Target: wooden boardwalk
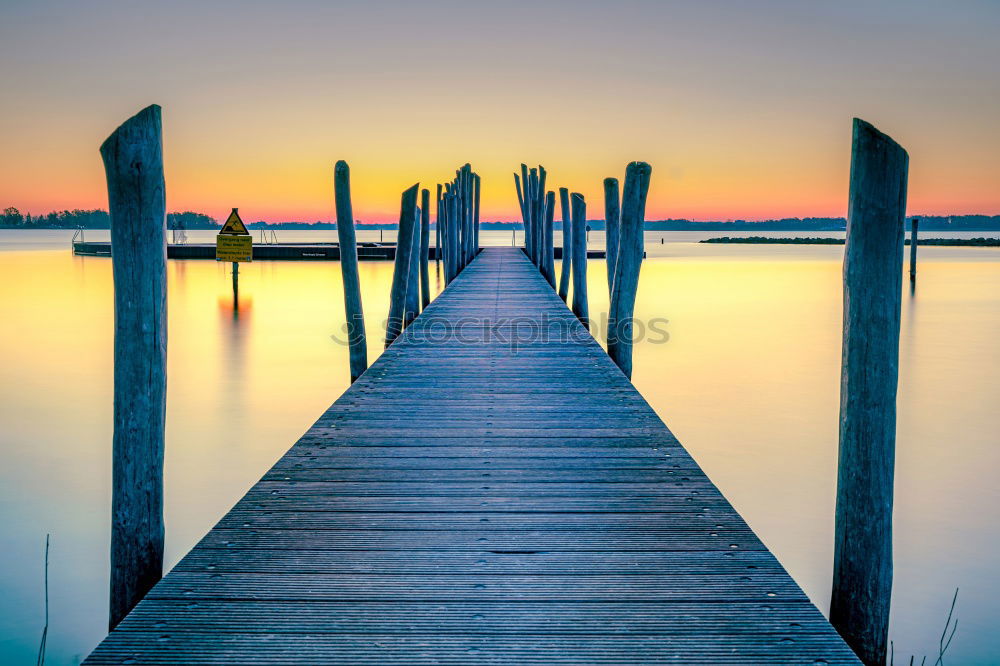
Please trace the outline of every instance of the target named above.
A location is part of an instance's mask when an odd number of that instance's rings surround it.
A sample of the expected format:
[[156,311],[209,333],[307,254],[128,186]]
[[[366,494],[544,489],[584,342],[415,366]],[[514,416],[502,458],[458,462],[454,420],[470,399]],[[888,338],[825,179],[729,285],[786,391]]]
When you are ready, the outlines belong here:
[[[86,664],[699,664],[859,664],[841,639],[518,249],[486,249],[93,652]],[[544,322],[547,339],[530,322]]]

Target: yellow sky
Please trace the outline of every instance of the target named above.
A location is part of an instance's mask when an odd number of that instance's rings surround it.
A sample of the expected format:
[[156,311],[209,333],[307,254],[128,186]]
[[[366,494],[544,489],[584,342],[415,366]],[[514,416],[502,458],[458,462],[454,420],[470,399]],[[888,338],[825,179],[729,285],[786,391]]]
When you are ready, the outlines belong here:
[[904,145],[911,154],[909,211],[916,214],[1000,213],[1000,39],[1000,9],[994,4],[885,2],[874,8],[849,2],[832,7],[774,0],[749,7],[720,2],[523,2],[497,3],[301,2],[284,3],[228,2],[162,4],[7,2],[0,9],[0,85],[6,93],[0,115],[0,203],[36,213],[65,208],[107,207],[98,146],[117,124],[151,102],[163,106],[168,209],[201,211],[220,218],[235,206],[250,220],[328,220],[332,218],[332,166],[340,158],[352,166],[355,214],[362,221],[395,221],[401,191],[417,180],[431,189],[468,160],[483,177],[483,220],[515,219],[517,207],[511,174],[522,161],[547,166],[550,185],[585,193],[590,217],[600,217],[602,178],[623,175],[628,160],[646,160],[654,167],[646,218],[714,219],[845,214],[852,116],[864,117]]

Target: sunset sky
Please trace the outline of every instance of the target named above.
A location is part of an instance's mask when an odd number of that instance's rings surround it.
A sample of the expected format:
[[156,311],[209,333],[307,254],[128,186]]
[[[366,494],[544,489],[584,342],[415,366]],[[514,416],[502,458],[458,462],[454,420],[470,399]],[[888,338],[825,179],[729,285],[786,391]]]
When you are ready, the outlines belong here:
[[773,2],[553,1],[456,2],[210,1],[133,2],[0,0],[0,204],[35,213],[67,208],[107,208],[107,198],[98,146],[119,123],[149,103],[162,104],[168,209],[201,211],[222,219],[236,205],[247,220],[331,220],[333,162],[346,158],[352,169],[355,216],[362,221],[395,221],[401,191],[416,181],[432,188],[468,160],[483,177],[483,220],[517,218],[512,173],[521,161],[547,166],[550,184],[585,193],[591,218],[599,216],[602,178],[623,175],[628,160],[646,160],[654,167],[646,218],[712,219],[842,215],[846,210],[852,116],[868,119],[907,148],[911,159],[909,209],[912,214],[1000,213],[1000,3],[993,1]]

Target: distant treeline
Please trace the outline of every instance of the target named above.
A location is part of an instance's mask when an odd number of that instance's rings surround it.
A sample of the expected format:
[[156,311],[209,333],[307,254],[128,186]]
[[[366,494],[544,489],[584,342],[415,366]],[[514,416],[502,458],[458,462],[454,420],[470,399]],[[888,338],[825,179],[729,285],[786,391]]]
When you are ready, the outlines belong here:
[[[683,219],[673,219],[645,222],[645,231],[843,231],[847,227],[845,218],[808,217],[804,218],[788,218],[759,221],[736,220],[718,221],[694,221]],[[34,216],[22,214],[16,208],[8,207],[0,214],[0,228],[68,228],[109,229],[109,215],[104,210],[77,210],[56,212]],[[1000,231],[1000,215],[956,215],[952,216],[919,216],[921,231]],[[221,224],[208,215],[192,212],[174,212],[167,215],[168,229],[217,229]],[[323,221],[267,223],[263,220],[246,224],[250,229],[304,230],[336,229],[336,223]],[[523,230],[521,222],[484,222],[480,225],[483,230]],[[367,223],[357,220],[358,230],[394,230],[399,226],[395,223]],[[605,230],[604,220],[588,220],[588,226],[594,230]],[[561,229],[561,222],[555,221],[555,229]]]
[[[21,214],[19,210],[9,206],[0,213],[0,227],[7,228],[46,229],[108,229],[110,221],[108,212],[103,210],[78,210],[57,211],[42,215]],[[217,229],[220,225],[211,217],[200,213],[190,212],[167,213],[167,224],[169,229]]]
[[[783,244],[806,245],[843,245],[847,242],[842,238],[791,237],[787,238],[753,236],[749,237],[730,237],[726,236],[701,240],[700,243],[726,244]],[[918,245],[939,246],[945,246],[1000,247],[1000,239],[978,237],[976,238],[918,238]],[[904,245],[911,245],[910,238],[904,239]]]

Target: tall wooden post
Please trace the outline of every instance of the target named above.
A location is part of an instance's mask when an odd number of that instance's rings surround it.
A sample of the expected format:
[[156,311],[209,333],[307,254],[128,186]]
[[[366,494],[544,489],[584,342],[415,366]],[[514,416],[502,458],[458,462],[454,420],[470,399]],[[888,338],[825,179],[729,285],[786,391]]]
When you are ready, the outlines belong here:
[[911,219],[910,249],[909,270],[909,275],[911,282],[915,282],[916,276],[917,255],[918,237],[919,218],[915,217]]
[[589,318],[586,275],[587,260],[586,255],[586,205],[583,195],[574,192],[571,196],[572,214],[572,265],[573,287],[572,311],[589,331]]
[[525,252],[530,260],[531,256],[531,207],[530,202],[531,198],[530,189],[531,180],[529,171],[525,163],[521,163],[521,182],[523,190],[524,199],[523,206],[524,232],[525,236],[524,241]]
[[448,228],[449,236],[448,241],[449,255],[451,259],[451,271],[450,280],[454,280],[457,276],[460,269],[458,264],[459,248],[460,206],[459,195],[453,191],[448,198]]
[[418,316],[420,307],[420,254],[422,209],[418,206],[415,211],[413,236],[411,242],[411,252],[409,262],[409,271],[407,279],[407,289],[405,302],[403,327],[407,327]]
[[556,284],[554,261],[553,230],[554,222],[555,196],[555,192],[549,191],[546,196],[544,208],[545,212],[542,239],[542,270],[543,276],[555,290]]
[[544,274],[544,230],[546,213],[545,209],[546,193],[546,184],[547,172],[540,164],[538,167],[538,179],[535,193],[534,234],[533,244],[536,249],[536,264],[540,272]]
[[[515,186],[517,194],[519,206],[522,218],[522,224],[525,231],[525,243],[527,246],[527,239],[528,217],[525,201],[526,187],[527,183],[525,183],[525,192],[522,192],[522,183],[520,178],[516,172],[514,175]],[[516,245],[516,229],[512,235],[512,245]],[[521,167],[525,167],[523,163]]]
[[415,184],[402,194],[393,277],[390,295],[390,306],[385,339],[386,349],[402,332],[408,280],[410,271],[410,256],[412,252],[414,231],[416,216],[416,203],[419,184]]
[[334,183],[340,260],[348,331],[350,372],[352,384],[367,368],[367,346],[358,268],[355,225],[350,190],[350,169],[345,161],[341,160],[336,163],[334,171]]
[[605,178],[604,183],[606,251],[607,278],[610,295],[613,291],[613,284],[619,245],[619,221],[621,210],[619,199],[619,184],[617,178]]
[[535,242],[536,235],[535,228],[538,223],[537,196],[538,186],[538,176],[537,169],[529,169],[528,178],[528,191],[526,205],[528,211],[529,227],[526,231],[526,246],[529,258],[536,267],[538,266],[538,251]]
[[153,104],[132,117],[111,134],[100,148],[106,174],[109,201],[115,309],[111,553],[109,626],[113,629],[162,576],[164,541],[163,504],[163,472],[166,384],[167,318],[165,181],[163,174],[161,108]]
[[567,303],[572,261],[572,237],[571,233],[572,225],[570,214],[569,192],[566,187],[559,188],[562,222],[561,272],[558,293],[563,301]]
[[430,223],[429,200],[430,191],[424,188],[421,192],[421,207],[419,258],[420,287],[421,299],[421,310],[427,307],[430,302],[429,261],[429,241],[430,237],[429,228]]
[[[608,326],[607,346],[609,355],[626,376],[631,379],[632,367],[632,339],[634,308],[644,247],[644,213],[651,172],[650,164],[642,162],[632,162],[627,167],[621,209],[621,218],[618,232],[620,243],[617,248],[617,259],[614,270]],[[617,181],[615,187],[615,199],[617,202]]]
[[903,148],[868,123],[854,119],[849,204],[844,265],[844,319],[838,476],[835,528],[834,569],[830,621],[865,664],[872,666],[885,664],[892,579],[892,514],[903,243],[907,184],[908,156]]
[[474,185],[474,206],[473,219],[474,227],[473,258],[479,253],[480,247],[480,241],[479,237],[480,227],[480,202],[481,180],[479,174],[473,173]]
[[442,219],[443,215],[442,206],[442,185],[438,183],[436,193],[436,211],[435,234],[435,264],[438,269],[442,256]]

